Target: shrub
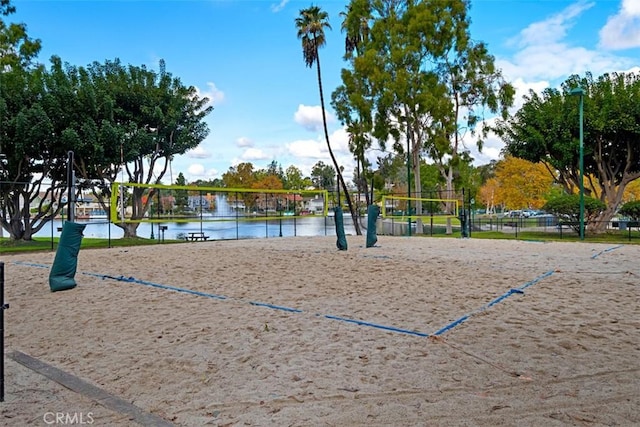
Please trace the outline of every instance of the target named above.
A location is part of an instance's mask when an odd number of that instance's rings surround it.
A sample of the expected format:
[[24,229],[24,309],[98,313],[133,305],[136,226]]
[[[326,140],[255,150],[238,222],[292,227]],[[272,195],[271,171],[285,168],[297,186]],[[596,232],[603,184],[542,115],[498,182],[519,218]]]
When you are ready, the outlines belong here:
[[619,214],[630,218],[636,221],[640,219],[640,200],[636,200],[638,201],[633,201],[625,203],[618,211]]
[[[580,218],[580,195],[562,195],[549,200],[545,205],[543,209],[563,220],[578,223]],[[606,208],[606,204],[600,200],[590,197],[585,196],[584,200],[585,214],[585,225],[592,221],[598,216],[600,212]],[[579,225],[575,225],[571,227],[577,232],[579,232]]]

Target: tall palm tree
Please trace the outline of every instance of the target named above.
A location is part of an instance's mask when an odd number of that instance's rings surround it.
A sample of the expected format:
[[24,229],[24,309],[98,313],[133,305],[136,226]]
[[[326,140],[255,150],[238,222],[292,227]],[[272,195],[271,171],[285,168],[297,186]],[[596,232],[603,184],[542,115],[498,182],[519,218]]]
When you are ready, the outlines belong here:
[[324,11],[318,6],[311,6],[308,8],[300,10],[300,16],[294,20],[298,31],[297,36],[302,41],[303,56],[306,66],[310,68],[315,64],[316,65],[324,132],[329,153],[334,165],[338,178],[339,183],[342,187],[347,201],[357,235],[361,235],[359,224],[357,218],[357,214],[353,206],[347,187],[336,159],[331,148],[328,132],[323,93],[319,52],[319,48],[326,44],[325,33],[325,29],[331,29],[328,19],[328,13]]

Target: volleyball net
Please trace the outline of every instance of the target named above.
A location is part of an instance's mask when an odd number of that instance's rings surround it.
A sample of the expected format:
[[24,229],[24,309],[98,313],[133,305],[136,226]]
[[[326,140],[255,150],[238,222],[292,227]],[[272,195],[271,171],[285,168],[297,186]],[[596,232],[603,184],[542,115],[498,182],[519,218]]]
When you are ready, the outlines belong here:
[[382,197],[382,217],[385,218],[401,220],[413,220],[420,219],[424,220],[436,217],[447,218],[458,218],[459,212],[460,201],[456,199],[420,198],[416,197],[406,197],[391,195],[387,195]]
[[200,221],[258,221],[300,218],[312,215],[326,216],[328,212],[328,192],[324,190],[283,190],[207,187],[113,182],[111,187],[110,214],[111,222],[147,222],[156,223],[169,221],[176,222],[191,222],[196,218]]

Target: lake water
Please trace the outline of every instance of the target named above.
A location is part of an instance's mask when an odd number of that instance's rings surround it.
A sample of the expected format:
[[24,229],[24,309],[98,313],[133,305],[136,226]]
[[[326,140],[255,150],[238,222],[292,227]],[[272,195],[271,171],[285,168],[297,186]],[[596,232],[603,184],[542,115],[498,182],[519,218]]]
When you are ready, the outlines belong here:
[[[190,232],[203,232],[212,240],[225,240],[255,238],[303,236],[326,236],[336,235],[334,217],[310,216],[302,218],[265,221],[196,221],[183,223],[169,222],[159,224],[141,223],[138,228],[137,235],[142,238],[151,238],[153,228],[153,238],[178,239]],[[109,223],[105,220],[83,220],[77,219],[77,223],[87,224],[83,233],[86,238],[105,238],[118,239],[123,237],[123,230],[115,225]],[[35,236],[40,237],[60,237],[58,228],[62,227],[62,220],[56,220],[43,227]],[[349,215],[344,215],[344,221],[345,233],[350,234],[355,234],[353,223]],[[164,236],[159,226],[165,227]]]

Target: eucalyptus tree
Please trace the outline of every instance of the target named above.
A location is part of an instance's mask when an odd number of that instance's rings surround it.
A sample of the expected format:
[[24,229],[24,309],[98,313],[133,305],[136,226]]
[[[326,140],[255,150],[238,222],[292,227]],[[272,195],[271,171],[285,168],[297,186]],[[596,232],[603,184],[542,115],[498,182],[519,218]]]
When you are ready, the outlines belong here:
[[[348,127],[355,122],[359,134],[355,134],[354,139],[364,144],[355,145],[356,151],[369,149],[370,139],[363,138],[362,134],[369,134],[377,139],[382,149],[386,148],[387,141],[392,142],[395,151],[406,155],[408,193],[412,196],[420,194],[420,154],[425,131],[432,128],[428,126],[432,121],[428,113],[440,99],[438,95],[442,93],[434,73],[423,69],[421,58],[425,56],[423,42],[415,31],[417,22],[410,23],[413,2],[386,0],[354,0],[348,5],[343,27],[347,32],[346,55],[350,68],[342,71],[343,84],[334,94],[334,102],[342,106],[336,109],[338,116]],[[411,177],[414,181],[415,194],[411,192]],[[421,213],[418,205],[417,215]],[[424,21],[429,24],[433,19]],[[430,123],[423,123],[426,118]]]
[[513,86],[505,81],[500,70],[496,69],[493,56],[489,54],[485,43],[473,41],[469,39],[456,41],[456,45],[448,46],[438,68],[438,73],[446,88],[453,105],[452,115],[444,121],[455,125],[446,136],[447,145],[433,144],[428,146],[427,152],[440,168],[447,184],[447,191],[451,194],[456,190],[455,177],[468,168],[473,160],[468,154],[467,148],[463,142],[464,134],[468,132],[472,137],[476,137],[477,149],[482,150],[483,140],[491,129],[487,124],[485,114],[498,115],[504,119],[508,116],[508,109],[513,103],[515,92]]
[[[355,181],[359,192],[366,195],[367,204],[374,202],[369,199],[368,181],[373,175],[365,152],[371,148],[373,141],[371,133],[373,128],[371,90],[366,79],[348,69],[342,69],[341,74],[343,82],[332,94],[332,105],[338,118],[345,127],[349,137],[349,149],[356,159]],[[345,35],[345,60],[352,61],[358,56],[369,37],[369,26],[370,9],[367,1],[357,1],[348,5],[345,12],[340,14],[343,19],[341,28]]]
[[[368,101],[365,97],[358,93],[350,92],[347,85],[341,85],[332,93],[332,105],[337,116],[346,129],[349,139],[348,145],[350,152],[354,155],[356,162],[355,180],[356,180],[358,191],[366,193],[367,204],[370,204],[369,197],[368,186],[367,182],[371,173],[369,166],[369,162],[366,156],[367,150],[371,148],[373,140],[371,133],[373,123],[371,119],[371,108],[366,105]],[[347,70],[342,70],[343,80],[352,77]]]
[[357,214],[341,171],[330,144],[324,101],[324,96],[322,84],[322,78],[319,49],[326,44],[325,29],[331,29],[327,12],[323,11],[319,6],[311,6],[308,8],[300,10],[300,15],[295,21],[298,37],[301,41],[305,65],[310,68],[315,64],[316,66],[318,83],[323,121],[323,127],[325,138],[330,156],[334,165],[338,178],[338,185],[342,186],[345,197],[347,201],[357,235],[362,235],[358,221]]
[[589,73],[582,77],[575,75],[567,79],[559,89],[548,88],[539,95],[531,91],[521,109],[512,117],[501,122],[499,126],[508,154],[534,162],[543,162],[554,177],[564,188],[566,193],[575,194],[580,185],[579,158],[579,122],[578,99],[569,93],[573,88],[582,87],[584,91],[584,185],[586,196],[593,196],[606,203],[606,207],[589,227],[594,231],[603,229],[621,204],[625,190],[630,183],[640,178],[640,102],[640,72],[604,74],[596,79]]
[[[352,36],[350,40],[357,40],[357,55],[350,58],[350,73],[356,77],[343,78],[343,83],[354,93],[361,93],[374,105],[373,118],[373,135],[382,143],[393,140],[395,151],[406,152],[410,170],[407,174],[413,178],[416,193],[420,198],[421,190],[420,165],[423,154],[431,157],[446,180],[448,192],[455,191],[454,179],[463,149],[462,136],[465,131],[475,132],[485,112],[506,114],[506,108],[512,104],[514,91],[494,66],[494,60],[483,43],[473,41],[470,34],[469,2],[465,0],[352,0],[347,11],[347,28],[367,37]],[[482,128],[477,142],[480,148],[487,129]],[[419,204],[416,213],[421,213]],[[361,90],[366,87],[369,93]]]

